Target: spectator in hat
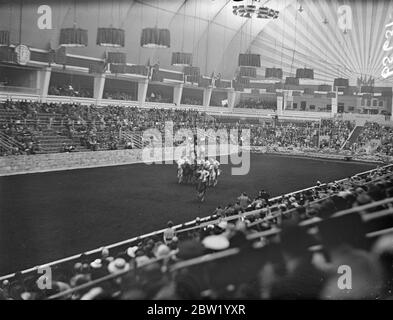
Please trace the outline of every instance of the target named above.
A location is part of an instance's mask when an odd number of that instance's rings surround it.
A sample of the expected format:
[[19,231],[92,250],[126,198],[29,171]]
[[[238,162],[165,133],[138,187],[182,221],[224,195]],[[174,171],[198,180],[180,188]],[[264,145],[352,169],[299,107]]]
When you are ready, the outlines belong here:
[[173,225],[174,225],[172,221],[168,221],[167,226],[163,233],[163,239],[165,244],[169,244],[172,240],[175,235],[176,235],[175,230],[173,227]]

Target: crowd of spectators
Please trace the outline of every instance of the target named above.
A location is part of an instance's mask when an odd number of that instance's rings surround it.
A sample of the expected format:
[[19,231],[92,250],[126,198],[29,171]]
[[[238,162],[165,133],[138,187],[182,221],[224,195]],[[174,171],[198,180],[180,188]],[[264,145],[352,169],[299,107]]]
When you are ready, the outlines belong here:
[[239,102],[235,107],[238,108],[260,109],[264,109],[275,110],[277,109],[277,101],[270,100],[266,100],[253,98],[250,98]]
[[157,91],[152,91],[146,95],[146,102],[150,102],[167,103],[172,103],[172,98],[168,97],[165,97],[161,92]]
[[311,148],[322,149],[329,148],[339,150],[340,148],[349,136],[354,126],[353,122],[347,121],[339,121],[327,119],[324,119],[319,122],[315,121],[289,122],[273,122],[252,127],[252,138],[251,145],[256,146],[272,146],[296,148]]
[[[0,284],[0,299],[26,300],[43,299],[60,293],[62,299],[86,300],[99,299],[323,299],[391,299],[393,295],[393,236],[389,233],[371,241],[365,235],[370,226],[364,221],[371,221],[374,213],[381,218],[381,212],[389,207],[389,201],[368,207],[364,206],[393,196],[393,175],[391,167],[384,167],[339,181],[328,183],[319,182],[312,188],[272,199],[266,190],[260,190],[253,200],[243,192],[234,204],[217,208],[214,214],[205,220],[197,218],[193,225],[176,229],[171,221],[163,232],[109,249],[103,248],[94,254],[83,254],[77,260],[52,267],[52,288],[39,290],[39,284],[48,281],[45,275],[32,272],[25,275],[18,273]],[[343,265],[351,266],[354,286],[351,290],[340,290],[337,286],[337,268]],[[103,277],[110,277],[105,281],[100,281],[75,291],[70,290]],[[354,209],[342,215],[334,216],[338,211]],[[210,258],[199,259],[208,253]],[[318,223],[318,229],[313,228],[313,223]],[[376,224],[379,231],[382,224]]]
[[195,105],[199,106],[203,105],[203,103],[202,98],[198,99],[199,98],[183,97],[181,103],[187,105]]
[[[251,129],[250,144],[257,147],[284,148],[288,150],[299,149],[312,149],[316,152],[339,152],[355,127],[355,122],[332,119],[323,119],[319,121],[295,121],[272,119],[258,122],[244,121],[228,121],[210,116],[205,113],[194,110],[176,108],[176,109],[145,108],[118,106],[109,106],[97,107],[93,105],[86,106],[72,103],[40,103],[8,101],[0,105],[0,110],[11,111],[12,115],[5,114],[1,119],[1,131],[13,138],[21,145],[5,154],[29,154],[34,153],[40,148],[40,142],[37,136],[41,136],[43,129],[52,130],[55,134],[71,139],[76,143],[91,150],[111,150],[128,148],[135,143],[134,139],[130,139],[130,135],[140,139],[142,132],[147,129],[157,129],[163,133],[165,128],[165,121],[172,121],[174,125],[174,132],[181,128],[193,129],[197,128],[218,130],[219,129]],[[375,141],[379,145],[371,151],[389,156],[393,155],[392,128],[368,122],[352,148],[352,153],[361,154],[371,142]],[[140,140],[138,146],[143,145]]]
[[103,98],[105,99],[124,100],[131,101],[135,101],[137,100],[137,96],[136,95],[129,92],[127,92],[116,90],[118,91],[114,90],[110,91],[111,90],[105,90],[103,94]]
[[78,97],[84,97],[89,98],[93,97],[93,93],[91,89],[86,88],[82,88],[76,89],[70,84],[69,85],[65,84],[66,85],[53,85],[49,87],[48,92],[49,95],[65,96]]
[[367,149],[371,152],[373,152],[389,156],[393,156],[393,128],[389,126],[385,126],[380,124],[371,122],[367,122],[363,128],[356,141],[354,144],[353,148],[358,151],[362,150],[366,151]]

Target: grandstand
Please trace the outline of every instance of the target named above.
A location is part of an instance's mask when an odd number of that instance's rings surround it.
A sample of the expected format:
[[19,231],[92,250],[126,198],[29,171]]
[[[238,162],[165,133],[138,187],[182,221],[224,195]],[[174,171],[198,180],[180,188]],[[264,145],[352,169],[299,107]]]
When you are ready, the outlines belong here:
[[[340,299],[390,300],[393,296],[393,96],[389,41],[393,20],[389,13],[393,8],[392,1],[267,0],[104,1],[48,3],[0,1],[0,300],[101,300]],[[351,270],[350,280],[339,286],[338,281],[343,265]],[[189,181],[177,178],[190,171]],[[209,182],[214,173],[215,184]]]

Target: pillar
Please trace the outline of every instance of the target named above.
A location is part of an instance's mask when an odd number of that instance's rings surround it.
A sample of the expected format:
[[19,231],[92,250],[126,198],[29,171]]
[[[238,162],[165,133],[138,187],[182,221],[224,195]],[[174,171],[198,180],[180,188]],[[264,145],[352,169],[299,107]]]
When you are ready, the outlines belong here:
[[332,97],[331,100],[331,116],[333,117],[337,114],[338,108],[338,92],[336,91],[335,97]]
[[240,96],[239,92],[237,92],[232,88],[228,91],[227,95],[228,99],[228,107],[229,111],[233,111],[234,108],[236,104],[240,98]]
[[147,93],[148,85],[148,79],[144,79],[144,80],[138,82],[138,101],[141,107],[142,106],[143,106],[145,102]]
[[49,86],[50,82],[51,72],[52,71],[50,67],[47,67],[37,71],[37,81],[36,88],[40,97],[41,101],[44,102],[46,101],[48,94]]
[[176,106],[180,106],[181,102],[183,88],[183,84],[178,84],[174,86],[173,98],[173,102]]
[[106,79],[104,74],[98,74],[94,76],[94,87],[93,98],[99,101],[103,98],[103,95],[105,83],[105,79]]
[[283,111],[284,97],[280,95],[277,95],[277,114],[278,116],[282,116],[283,115]]
[[210,101],[212,93],[212,88],[210,87],[208,88],[204,88],[203,91],[203,106],[207,108],[208,106],[209,108],[210,102]]

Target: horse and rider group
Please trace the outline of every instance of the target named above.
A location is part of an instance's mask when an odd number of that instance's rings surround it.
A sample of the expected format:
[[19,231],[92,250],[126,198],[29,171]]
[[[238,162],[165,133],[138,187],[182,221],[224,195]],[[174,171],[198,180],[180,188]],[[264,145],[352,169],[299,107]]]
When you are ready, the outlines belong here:
[[205,198],[206,191],[208,187],[215,187],[218,182],[218,178],[221,172],[219,168],[220,164],[217,160],[212,158],[206,160],[200,159],[192,161],[186,157],[183,157],[177,161],[178,167],[177,172],[178,184],[196,184],[197,191],[198,195],[197,197],[199,201],[203,202]]

